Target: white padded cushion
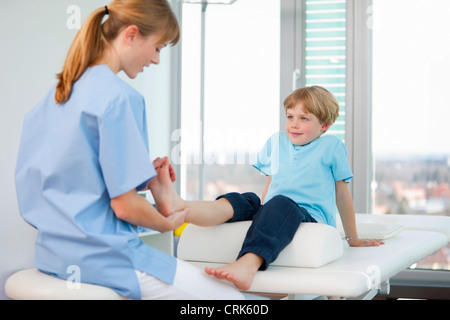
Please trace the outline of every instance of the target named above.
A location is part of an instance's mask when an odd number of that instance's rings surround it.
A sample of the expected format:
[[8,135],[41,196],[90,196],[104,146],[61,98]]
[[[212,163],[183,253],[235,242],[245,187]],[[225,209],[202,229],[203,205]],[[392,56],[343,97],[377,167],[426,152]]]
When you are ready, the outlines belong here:
[[[235,261],[240,250],[251,221],[240,221],[242,222],[227,223],[211,227],[201,227],[190,224],[185,228],[180,238],[178,246],[178,257],[183,260],[200,262],[229,263]],[[275,261],[271,265],[277,266],[296,267],[319,267],[329,263],[341,257],[343,253],[343,247],[341,238],[339,232],[334,228],[325,224],[313,223],[302,223],[296,233],[291,243],[283,250]]]
[[[358,214],[356,216],[356,224],[358,236],[361,239],[381,239],[383,240],[392,238],[405,229],[404,225],[393,219],[388,217],[384,220],[382,216],[367,214],[364,215]],[[337,228],[342,236],[346,235],[343,229],[342,221],[337,217]]]
[[[450,217],[446,216],[415,215],[397,215],[393,214],[379,215],[359,213],[356,214],[357,228],[360,224],[369,223],[373,223],[386,225],[386,227],[403,226],[403,230],[415,230],[439,232],[445,235],[450,240]],[[338,229],[341,228],[341,223],[338,218]]]
[[[387,239],[391,238],[395,236],[404,229],[404,226],[399,224],[389,224],[379,223],[365,222],[367,223],[361,222],[363,223],[357,223],[357,227],[358,237],[362,239]],[[344,234],[343,229],[341,232],[342,236]]]
[[19,271],[10,276],[7,280],[5,286],[6,295],[11,299],[16,300],[123,300],[124,298],[111,289],[97,285],[81,283],[79,288],[70,288],[65,280],[60,279],[41,272],[38,269],[32,268]]

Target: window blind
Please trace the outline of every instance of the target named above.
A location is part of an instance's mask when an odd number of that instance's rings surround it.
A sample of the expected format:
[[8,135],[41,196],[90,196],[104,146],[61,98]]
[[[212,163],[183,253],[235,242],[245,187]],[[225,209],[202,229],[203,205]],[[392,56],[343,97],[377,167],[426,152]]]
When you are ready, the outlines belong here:
[[345,142],[345,125],[346,61],[346,0],[336,0],[332,1],[316,0],[306,0],[306,22],[305,30],[306,34],[305,41],[306,45],[305,50],[305,82],[306,86],[319,85],[329,90],[338,100],[340,107],[340,116],[332,127],[328,130],[327,134],[334,134]]

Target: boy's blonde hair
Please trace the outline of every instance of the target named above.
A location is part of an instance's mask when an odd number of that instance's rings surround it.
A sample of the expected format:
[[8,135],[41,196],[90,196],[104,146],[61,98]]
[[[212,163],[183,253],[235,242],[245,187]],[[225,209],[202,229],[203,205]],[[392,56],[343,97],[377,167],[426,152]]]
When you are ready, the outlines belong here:
[[285,112],[289,109],[294,108],[301,103],[304,111],[313,114],[317,117],[321,124],[327,124],[331,125],[335,122],[339,115],[339,104],[333,95],[325,88],[318,86],[307,87],[298,89],[293,92],[285,99],[284,104]]

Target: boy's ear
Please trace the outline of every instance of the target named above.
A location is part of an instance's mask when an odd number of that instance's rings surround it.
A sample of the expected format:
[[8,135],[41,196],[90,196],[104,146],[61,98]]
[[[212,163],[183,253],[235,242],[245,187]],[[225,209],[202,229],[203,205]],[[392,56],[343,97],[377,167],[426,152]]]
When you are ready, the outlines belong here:
[[330,126],[330,125],[329,123],[326,123],[322,124],[322,129],[321,127],[322,132],[324,132],[328,130]]

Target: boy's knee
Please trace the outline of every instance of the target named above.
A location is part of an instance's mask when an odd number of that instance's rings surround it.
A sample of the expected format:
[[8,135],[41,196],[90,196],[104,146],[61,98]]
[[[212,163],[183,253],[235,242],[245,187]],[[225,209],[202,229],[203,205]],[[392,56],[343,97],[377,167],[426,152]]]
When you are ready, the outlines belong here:
[[233,192],[221,196],[216,199],[224,198],[228,200],[231,204],[233,208],[234,213],[234,217],[227,222],[229,222],[252,220],[253,216],[259,209],[261,205],[261,200],[256,194],[252,193],[245,193],[241,194],[239,193]]
[[246,192],[248,193],[243,193],[242,196],[247,200],[248,204],[252,206],[253,210],[257,211],[261,205],[261,200],[256,194],[251,192]]

